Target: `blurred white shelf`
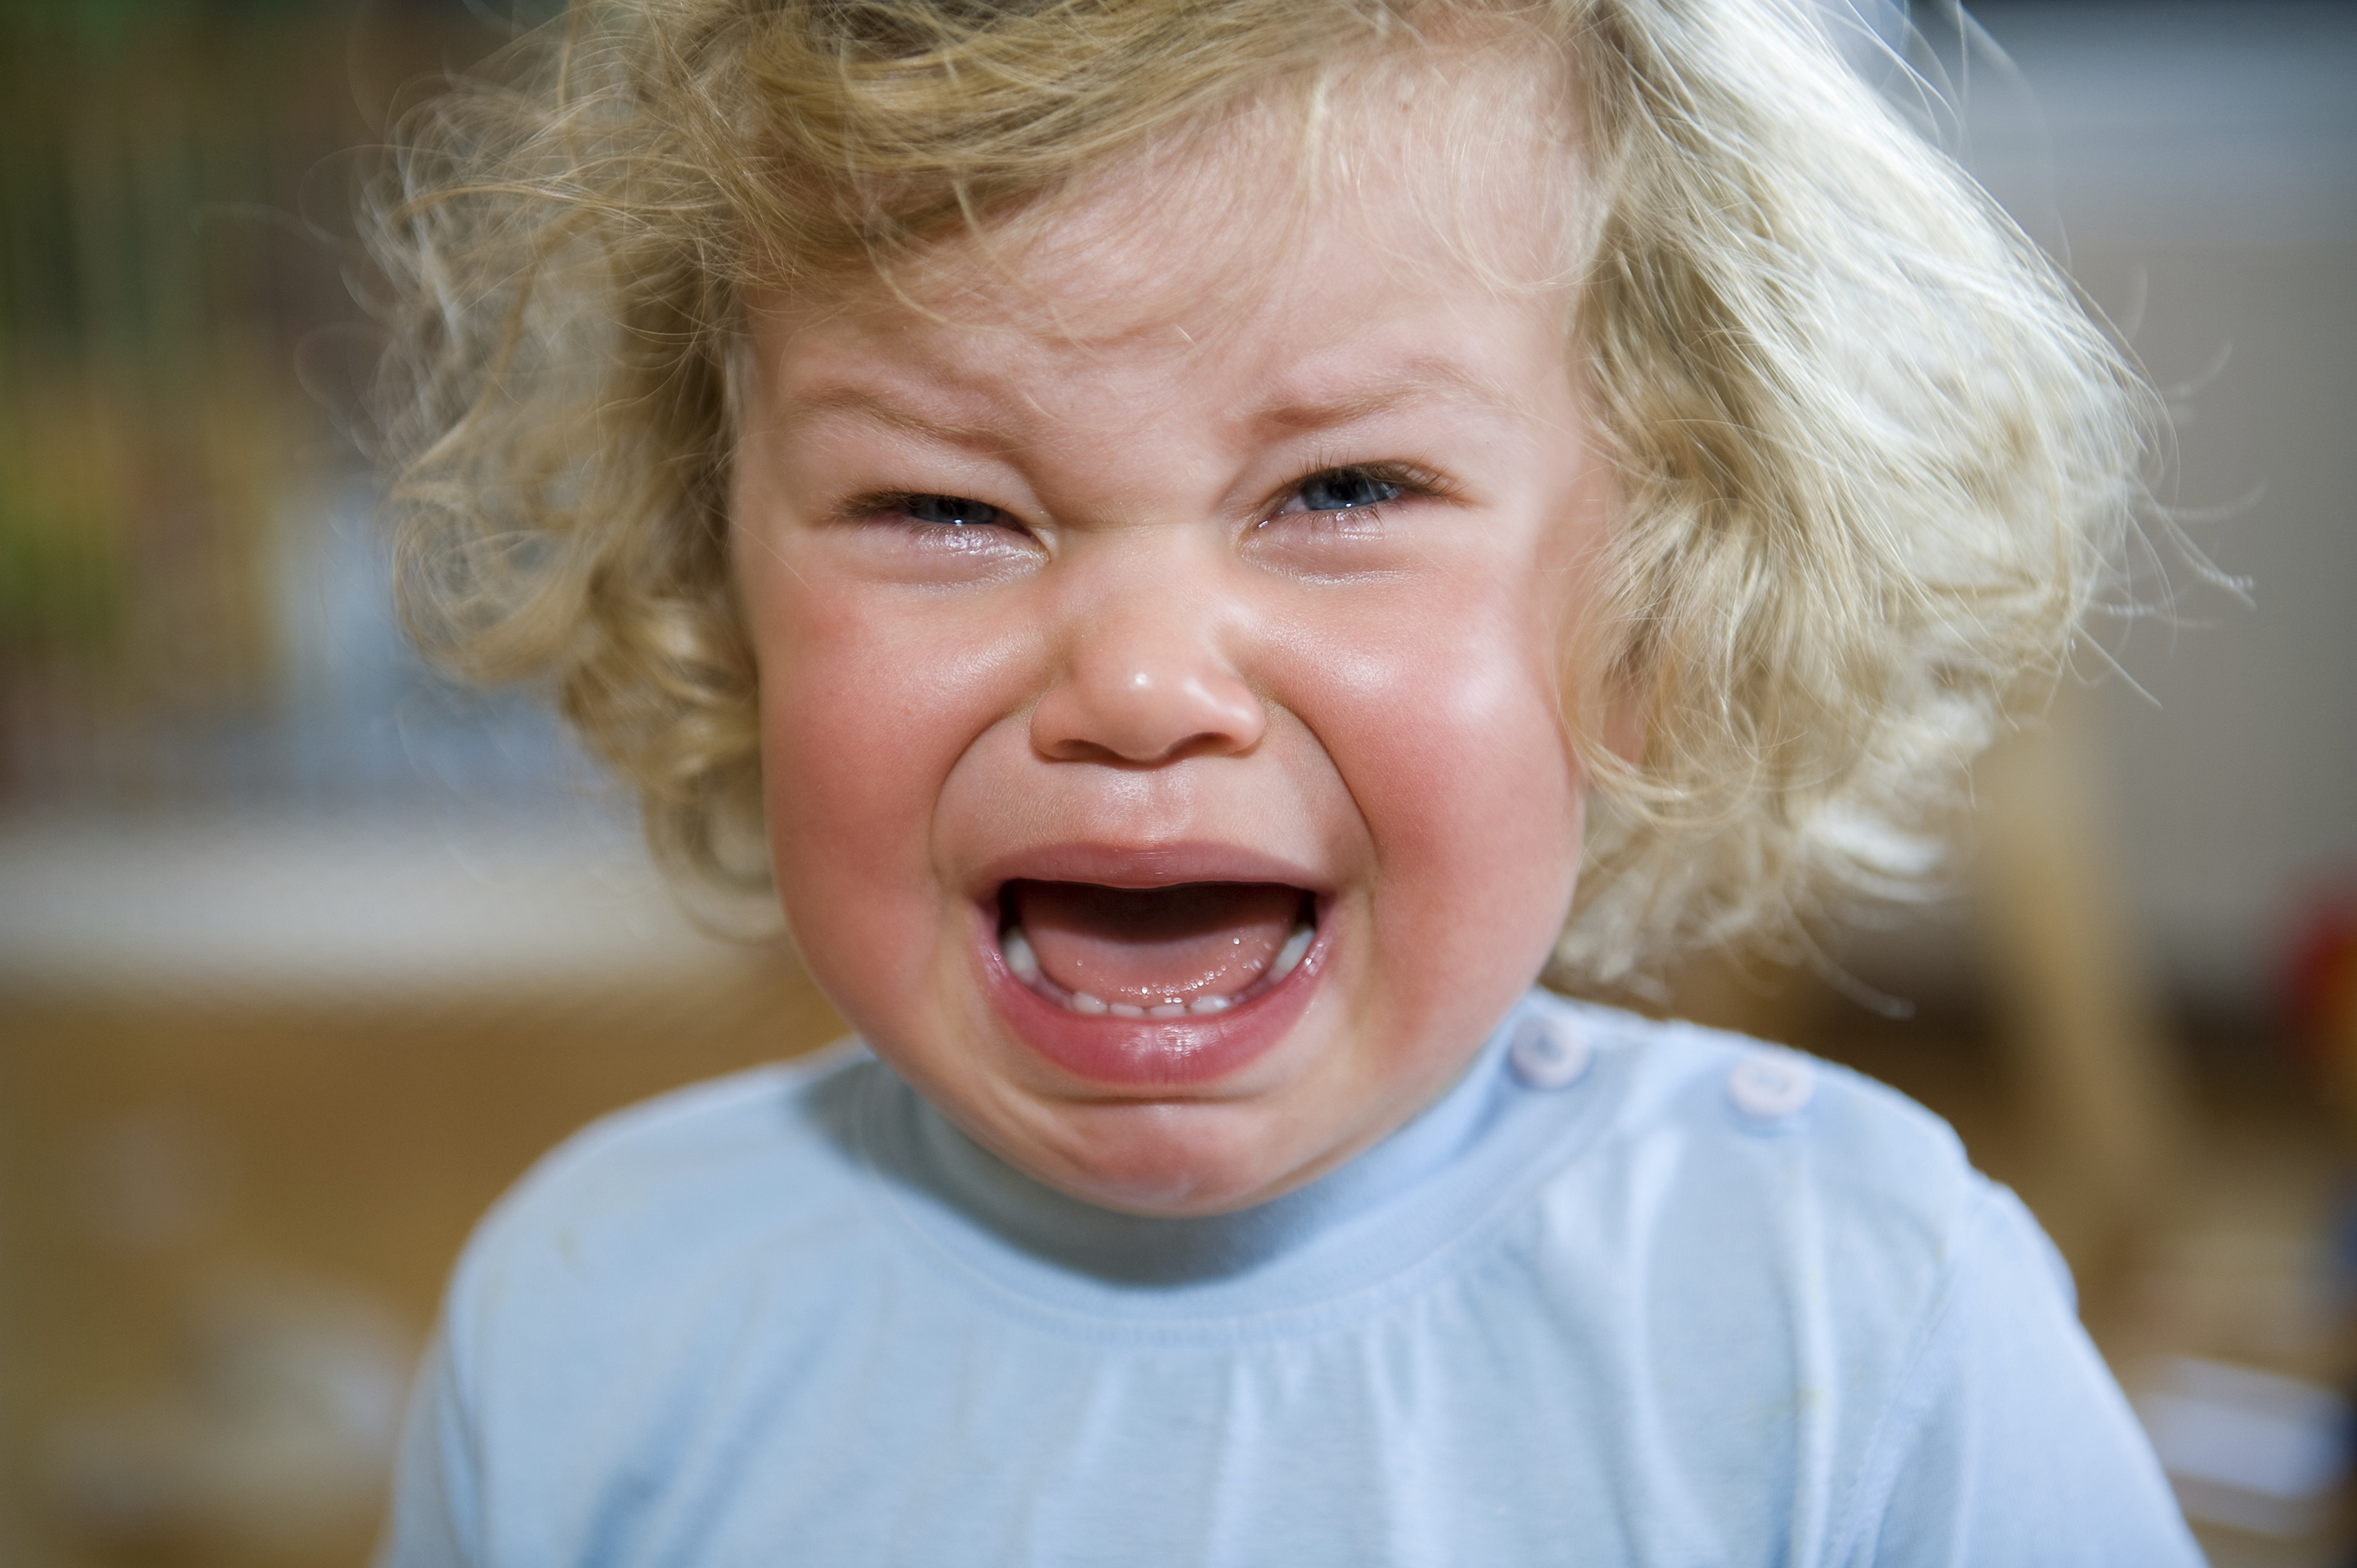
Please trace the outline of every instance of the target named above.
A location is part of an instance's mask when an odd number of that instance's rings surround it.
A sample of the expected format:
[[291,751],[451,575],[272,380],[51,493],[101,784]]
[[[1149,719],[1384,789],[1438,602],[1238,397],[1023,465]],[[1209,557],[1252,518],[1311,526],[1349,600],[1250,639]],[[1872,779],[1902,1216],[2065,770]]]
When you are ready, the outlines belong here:
[[672,898],[633,832],[579,809],[527,820],[457,821],[382,814],[223,815],[143,820],[54,813],[0,817],[0,986],[68,989],[362,993],[658,979],[745,963],[747,949],[699,930]]

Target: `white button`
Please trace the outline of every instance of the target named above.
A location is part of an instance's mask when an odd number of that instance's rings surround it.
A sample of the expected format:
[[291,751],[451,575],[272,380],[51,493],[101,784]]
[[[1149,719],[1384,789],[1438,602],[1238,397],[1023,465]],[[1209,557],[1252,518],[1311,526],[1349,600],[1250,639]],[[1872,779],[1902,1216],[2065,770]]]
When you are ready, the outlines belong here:
[[1814,1077],[1803,1060],[1790,1053],[1762,1051],[1747,1055],[1734,1066],[1728,1079],[1728,1095],[1738,1110],[1747,1116],[1765,1122],[1791,1118],[1807,1106],[1813,1095]]
[[1516,1026],[1509,1048],[1509,1060],[1516,1075],[1530,1087],[1542,1090],[1561,1089],[1577,1081],[1587,1072],[1592,1053],[1583,1037],[1560,1025],[1537,1016],[1523,1018]]

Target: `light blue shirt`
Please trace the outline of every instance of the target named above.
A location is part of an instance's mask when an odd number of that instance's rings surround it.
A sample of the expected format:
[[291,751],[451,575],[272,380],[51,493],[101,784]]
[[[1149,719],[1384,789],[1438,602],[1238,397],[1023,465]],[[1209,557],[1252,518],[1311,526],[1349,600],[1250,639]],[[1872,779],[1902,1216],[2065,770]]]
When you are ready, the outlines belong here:
[[783,1564],[2099,1564],[2158,1568],[2200,1562],[2147,1444],[2078,1324],[2060,1260],[2014,1197],[1972,1172],[1944,1124],[1867,1079],[1741,1039],[1533,994],[1445,1099],[1377,1148],[1313,1185],[1254,1210],[1208,1220],[1149,1220],[1102,1211],[1045,1189],[974,1145],[879,1063],[852,1049],[683,1091],[606,1120],[548,1157],[487,1219],[461,1262],[412,1417],[386,1562],[399,1568]]

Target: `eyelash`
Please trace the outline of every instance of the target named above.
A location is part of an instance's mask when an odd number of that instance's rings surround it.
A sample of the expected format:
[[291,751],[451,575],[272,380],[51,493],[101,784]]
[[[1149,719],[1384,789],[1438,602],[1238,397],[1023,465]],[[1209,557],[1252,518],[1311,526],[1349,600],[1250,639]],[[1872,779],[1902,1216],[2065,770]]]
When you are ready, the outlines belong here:
[[[1340,464],[1313,471],[1288,487],[1275,506],[1266,510],[1259,526],[1264,528],[1280,517],[1292,516],[1333,521],[1372,517],[1402,500],[1448,495],[1450,488],[1437,475],[1415,466],[1391,462]],[[1289,510],[1292,501],[1303,499],[1315,484],[1343,479],[1369,482],[1390,489],[1394,493],[1380,500],[1351,506]]]
[[[968,498],[936,492],[901,492],[858,498],[843,510],[853,520],[883,520],[905,523],[922,531],[947,532],[978,530],[1002,523],[1018,527],[1003,509]],[[935,508],[957,516],[919,516],[920,510]]]
[[[1337,465],[1314,470],[1288,487],[1272,507],[1265,508],[1256,529],[1286,515],[1339,521],[1373,515],[1403,499],[1446,496],[1449,489],[1439,477],[1414,466],[1388,462]],[[854,519],[888,519],[927,533],[952,533],[997,526],[1026,532],[1004,509],[966,498],[937,492],[899,492],[856,499],[844,511]],[[1372,483],[1395,492],[1383,499],[1353,506],[1289,509],[1318,482],[1346,479]],[[920,508],[952,513],[930,517],[918,515]]]

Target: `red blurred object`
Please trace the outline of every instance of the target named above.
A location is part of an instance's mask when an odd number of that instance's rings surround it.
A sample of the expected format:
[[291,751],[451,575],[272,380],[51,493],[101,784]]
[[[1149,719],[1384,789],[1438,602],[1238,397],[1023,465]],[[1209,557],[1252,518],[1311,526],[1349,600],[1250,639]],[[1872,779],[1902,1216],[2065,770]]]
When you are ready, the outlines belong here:
[[2281,1000],[2287,1037],[2298,1061],[2333,1082],[2357,1082],[2357,877],[2342,878],[2311,899],[2293,928],[2282,974]]

